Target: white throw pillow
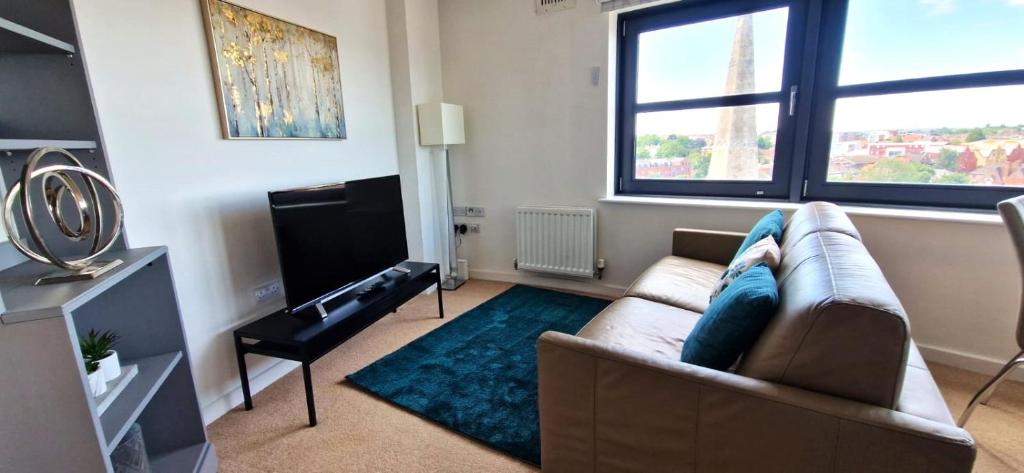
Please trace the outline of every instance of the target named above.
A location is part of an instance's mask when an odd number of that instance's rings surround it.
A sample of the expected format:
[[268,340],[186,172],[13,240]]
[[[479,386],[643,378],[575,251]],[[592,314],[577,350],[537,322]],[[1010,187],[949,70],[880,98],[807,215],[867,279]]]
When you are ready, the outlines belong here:
[[781,251],[773,237],[769,236],[750,246],[746,251],[735,258],[723,274],[711,293],[710,302],[714,300],[726,287],[747,270],[759,264],[765,263],[773,273],[778,269],[781,258]]

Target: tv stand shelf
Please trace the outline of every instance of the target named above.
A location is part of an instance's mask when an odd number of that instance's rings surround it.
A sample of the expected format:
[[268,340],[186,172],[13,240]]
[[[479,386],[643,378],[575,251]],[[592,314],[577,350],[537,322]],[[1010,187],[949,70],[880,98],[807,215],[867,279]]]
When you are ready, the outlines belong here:
[[[246,411],[253,408],[244,354],[250,353],[301,362],[306,392],[309,426],[317,425],[309,365],[336,347],[425,290],[436,285],[440,318],[444,317],[439,264],[406,261],[398,265],[411,271],[407,274],[394,271],[361,282],[328,302],[328,315],[322,319],[312,307],[300,314],[291,314],[282,309],[235,330],[234,339]],[[357,293],[376,284],[383,285],[380,291],[360,298]]]

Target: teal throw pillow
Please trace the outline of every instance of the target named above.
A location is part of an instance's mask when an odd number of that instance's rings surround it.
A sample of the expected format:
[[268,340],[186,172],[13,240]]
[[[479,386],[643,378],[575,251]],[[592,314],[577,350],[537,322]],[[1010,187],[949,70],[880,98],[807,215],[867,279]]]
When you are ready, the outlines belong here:
[[725,370],[732,366],[740,356],[752,347],[776,311],[779,300],[778,288],[771,270],[764,264],[760,264],[743,273],[712,301],[684,343],[680,361],[719,370]]
[[740,246],[734,258],[743,254],[750,246],[766,237],[771,236],[780,246],[783,233],[784,221],[784,216],[780,210],[773,210],[760,219],[753,227]]

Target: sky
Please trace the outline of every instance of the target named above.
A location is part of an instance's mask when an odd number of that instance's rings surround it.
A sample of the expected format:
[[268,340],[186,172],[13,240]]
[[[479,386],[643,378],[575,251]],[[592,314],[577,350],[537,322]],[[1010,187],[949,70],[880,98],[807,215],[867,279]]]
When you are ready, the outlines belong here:
[[[940,75],[1024,68],[1024,0],[851,0],[842,58],[840,85]],[[727,18],[640,34],[638,101],[645,102],[713,96],[723,94],[736,19]],[[1024,124],[1024,85],[840,100],[834,127],[838,132],[898,128],[973,127],[988,124]],[[787,8],[754,13],[755,75],[756,92],[780,91]],[[639,115],[637,122],[637,134],[714,134],[718,127],[717,109]],[[758,131],[772,131],[776,126],[778,107],[762,106],[757,110]]]

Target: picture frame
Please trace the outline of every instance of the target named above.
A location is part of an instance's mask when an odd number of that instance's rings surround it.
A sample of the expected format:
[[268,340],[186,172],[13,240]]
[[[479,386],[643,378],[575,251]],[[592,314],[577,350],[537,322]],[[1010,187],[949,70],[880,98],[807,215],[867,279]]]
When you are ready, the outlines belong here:
[[200,0],[218,105],[222,135],[226,139],[315,139],[342,140],[347,138],[347,130],[337,40],[334,36],[222,0]]

